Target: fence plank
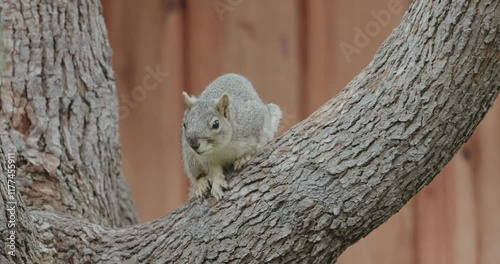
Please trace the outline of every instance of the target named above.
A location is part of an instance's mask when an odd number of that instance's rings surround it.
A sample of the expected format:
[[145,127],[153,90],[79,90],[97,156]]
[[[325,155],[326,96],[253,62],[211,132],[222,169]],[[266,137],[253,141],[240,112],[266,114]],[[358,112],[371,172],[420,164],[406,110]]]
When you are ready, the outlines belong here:
[[159,135],[162,142],[160,145],[164,147],[164,154],[162,157],[163,167],[164,171],[160,173],[165,180],[163,188],[163,210],[159,213],[162,215],[171,212],[186,201],[189,188],[189,181],[184,172],[181,156],[181,145],[180,141],[181,135],[182,119],[184,108],[181,94],[185,87],[185,52],[184,48],[185,42],[184,36],[185,27],[184,23],[185,15],[185,10],[182,2],[176,1],[167,1],[165,17],[163,23],[162,38],[160,50],[162,54],[161,65],[169,74],[164,84],[165,88],[161,90],[161,97],[164,103],[160,104],[160,112],[162,129],[163,133]]
[[315,111],[316,109],[340,91],[342,87],[333,85],[334,81],[337,76],[334,67],[334,47],[339,43],[336,43],[331,32],[334,30],[330,22],[334,3],[328,0],[320,0],[316,1],[311,1],[307,2],[306,12],[306,21],[307,25],[306,32],[306,66],[305,70],[306,78],[306,85],[303,98],[306,114],[308,115]]
[[[120,104],[120,135],[123,157],[123,170],[130,184],[134,198],[137,204],[141,221],[147,221],[157,218],[172,210],[185,200],[185,192],[180,186],[185,185],[181,172],[178,140],[180,136],[178,132],[181,126],[180,115],[182,108],[179,100],[183,76],[182,58],[176,55],[182,44],[182,30],[181,19],[178,13],[183,11],[173,6],[166,6],[164,0],[142,2],[132,1],[103,1],[110,34],[110,40],[114,53],[113,60]],[[166,77],[151,74],[158,68],[161,72],[170,71],[170,75]],[[149,78],[145,83],[145,78]]]
[[282,106],[284,112],[283,129],[288,128],[300,119],[300,104],[299,99],[303,78],[300,73],[300,63],[302,56],[300,48],[299,5],[299,1],[290,1],[285,4],[274,1],[232,1],[239,4],[231,7],[223,13],[217,13],[213,3],[230,3],[225,1],[216,1],[190,0],[188,4],[188,14],[189,80],[189,88],[197,93],[201,92],[209,82],[222,73],[233,72],[240,73],[250,79],[265,101],[274,102]]
[[221,73],[221,67],[220,54],[221,50],[220,45],[220,34],[221,29],[220,24],[211,1],[187,0],[186,3],[186,37],[185,35],[187,49],[186,54],[187,63],[186,68],[186,88],[188,92],[195,95],[199,95],[209,83]]
[[500,185],[500,116],[500,100],[497,99],[494,106],[489,112],[476,131],[474,136],[477,143],[476,147],[472,152],[471,157],[473,166],[474,180],[475,202],[477,218],[476,224],[477,232],[477,242],[476,247],[477,251],[477,263],[484,264],[495,264],[499,262],[500,258],[500,193],[498,189]]

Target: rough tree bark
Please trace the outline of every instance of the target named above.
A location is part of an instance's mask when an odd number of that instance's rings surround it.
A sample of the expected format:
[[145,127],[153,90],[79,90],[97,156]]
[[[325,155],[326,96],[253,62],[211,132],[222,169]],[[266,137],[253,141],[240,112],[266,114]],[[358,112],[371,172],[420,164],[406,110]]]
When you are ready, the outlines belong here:
[[[0,11],[5,69],[1,77],[0,154],[16,153],[17,159],[16,256],[8,256],[3,245],[0,263],[79,262],[217,262],[252,263],[279,262],[332,263],[346,248],[365,236],[395,213],[439,172],[469,137],[496,98],[500,88],[500,36],[499,32],[500,6],[498,0],[414,1],[401,24],[384,43],[371,63],[339,94],[306,119],[262,150],[242,172],[231,176],[227,197],[215,205],[195,199],[168,216],[150,223],[128,226],[136,221],[135,211],[119,168],[120,159],[117,132],[117,103],[109,50],[100,4],[96,0],[74,1],[31,1],[3,0]],[[3,243],[11,230],[6,224],[10,213],[3,208],[9,205],[8,170],[1,168],[0,231]]]
[[24,202],[27,206],[57,212],[109,226],[122,226],[136,221],[132,203],[126,192],[107,192],[106,190],[126,190],[126,183],[120,173],[120,158],[116,108],[118,104],[115,92],[114,77],[110,62],[111,54],[99,3],[88,1],[57,3],[53,1],[2,1],[1,12],[4,47],[4,59],[6,66],[1,80],[2,118],[2,153],[16,153],[19,158],[17,183]]

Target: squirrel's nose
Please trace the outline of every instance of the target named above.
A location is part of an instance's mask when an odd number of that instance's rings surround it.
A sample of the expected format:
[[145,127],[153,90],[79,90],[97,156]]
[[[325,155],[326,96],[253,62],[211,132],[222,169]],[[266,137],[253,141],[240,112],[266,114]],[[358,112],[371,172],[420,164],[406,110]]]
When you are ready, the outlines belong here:
[[189,139],[189,145],[190,145],[192,149],[196,151],[199,147],[200,145],[198,141],[199,140],[193,139]]

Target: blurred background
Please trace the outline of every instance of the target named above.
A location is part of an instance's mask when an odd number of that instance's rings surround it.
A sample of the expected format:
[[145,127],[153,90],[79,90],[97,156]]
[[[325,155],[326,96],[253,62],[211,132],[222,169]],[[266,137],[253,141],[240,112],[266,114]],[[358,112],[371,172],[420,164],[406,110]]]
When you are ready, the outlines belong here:
[[[326,0],[150,0],[144,1],[122,0],[103,0],[103,8],[113,53],[113,60],[120,104],[120,134],[123,156],[123,170],[131,187],[142,222],[159,218],[176,209],[187,200],[189,182],[183,171],[180,146],[181,121],[184,107],[180,92],[184,90],[197,96],[213,79],[224,73],[235,72],[244,75],[251,81],[265,101],[279,104],[284,112],[281,133],[309,115],[322,104],[335,95],[358,73],[367,65],[382,42],[399,23],[411,0],[374,0],[370,1]],[[444,263],[499,263],[500,253],[500,109],[498,101],[470,140],[435,180],[386,223],[345,252],[337,263],[431,264]]]

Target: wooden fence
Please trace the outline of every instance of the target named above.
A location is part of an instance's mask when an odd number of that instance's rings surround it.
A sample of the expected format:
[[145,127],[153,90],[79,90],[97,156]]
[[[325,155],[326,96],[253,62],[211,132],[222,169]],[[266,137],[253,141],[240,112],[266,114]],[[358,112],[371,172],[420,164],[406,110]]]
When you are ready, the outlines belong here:
[[[199,94],[209,82],[222,73],[233,72],[241,73],[252,81],[265,101],[275,102],[284,109],[282,132],[304,118],[337,93],[368,63],[381,43],[399,23],[411,0],[374,0],[370,1],[326,0],[156,0],[144,1],[122,0],[103,0],[104,12],[114,56],[114,63],[120,103],[120,133],[123,155],[123,169],[130,184],[142,221],[148,221],[166,215],[187,200],[188,181],[183,173],[180,150],[180,132],[183,107],[181,91],[185,90],[192,94]],[[500,263],[500,181],[500,107],[498,101],[471,139],[436,179],[390,220],[344,253],[338,263],[385,264]]]

